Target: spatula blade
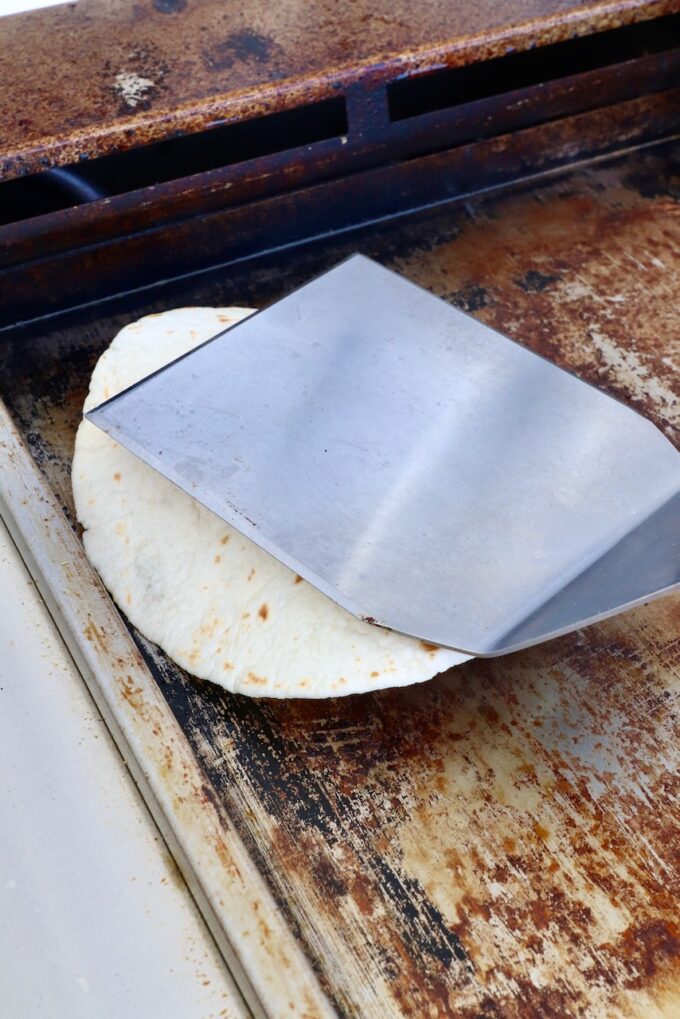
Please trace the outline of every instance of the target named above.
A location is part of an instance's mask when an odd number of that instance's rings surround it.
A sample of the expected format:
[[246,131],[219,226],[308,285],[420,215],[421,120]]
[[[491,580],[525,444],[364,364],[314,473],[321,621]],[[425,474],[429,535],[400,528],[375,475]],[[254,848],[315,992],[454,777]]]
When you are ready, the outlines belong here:
[[680,455],[650,421],[365,256],[355,255],[98,407],[86,417],[166,477],[357,616],[430,642],[477,655],[491,655],[533,644],[667,591],[680,583]]

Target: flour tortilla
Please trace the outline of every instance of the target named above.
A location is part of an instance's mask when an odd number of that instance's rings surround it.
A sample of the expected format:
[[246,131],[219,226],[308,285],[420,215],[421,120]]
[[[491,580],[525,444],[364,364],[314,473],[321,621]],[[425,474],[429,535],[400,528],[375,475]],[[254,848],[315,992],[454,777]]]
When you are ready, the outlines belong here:
[[[231,690],[255,696],[322,698],[421,682],[465,660],[466,656],[371,626],[348,613],[84,419],[77,433],[72,473],[73,493],[88,556],[115,600],[133,624],[188,672]],[[251,313],[248,309],[186,308],[146,317],[124,328],[96,364],[84,410],[88,410]]]

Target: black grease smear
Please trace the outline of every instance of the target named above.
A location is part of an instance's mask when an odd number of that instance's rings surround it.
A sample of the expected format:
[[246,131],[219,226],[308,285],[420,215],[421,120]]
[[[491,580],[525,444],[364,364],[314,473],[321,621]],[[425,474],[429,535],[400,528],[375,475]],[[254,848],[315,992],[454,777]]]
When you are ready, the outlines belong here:
[[276,48],[276,43],[270,38],[250,29],[244,29],[238,32],[233,33],[224,41],[215,45],[206,58],[209,65],[214,68],[222,70],[229,69],[238,63],[246,62],[265,63],[270,60]]
[[529,270],[521,277],[514,280],[515,284],[527,293],[538,293],[542,292],[553,283],[557,282],[560,278],[558,275],[542,273],[536,270]]
[[[330,700],[328,721],[324,724],[325,739],[311,726],[307,732],[296,727],[291,731],[285,724],[285,707],[228,693],[212,684],[196,681],[187,676],[181,687],[176,683],[177,669],[168,663],[167,677],[173,684],[172,691],[162,684],[173,708],[220,800],[228,796],[229,782],[242,781],[233,773],[225,785],[225,759],[214,762],[205,753],[205,734],[214,745],[216,732],[232,742],[235,761],[264,804],[268,815],[303,836],[306,828],[319,833],[329,848],[346,843],[354,831],[353,851],[359,855],[362,873],[380,878],[374,886],[393,913],[401,936],[414,954],[447,968],[458,964],[470,976],[474,968],[457,934],[452,931],[419,882],[402,871],[398,863],[384,858],[364,831],[361,810],[371,783],[370,764],[367,760],[365,778],[356,790],[344,792],[334,780],[334,761],[338,749],[328,739],[329,730],[335,737],[341,737],[345,719],[334,719]],[[343,875],[335,868],[330,855],[308,860],[307,865],[327,897],[336,898],[349,893]],[[132,629],[132,635],[148,660],[148,644]],[[381,755],[379,739],[370,751],[378,761]],[[314,744],[315,767],[309,768],[310,744]],[[356,747],[350,752],[361,753],[366,748]],[[158,678],[158,662],[153,661],[154,671]],[[253,841],[243,832],[252,851]]]
[[461,310],[470,313],[475,312],[490,306],[493,302],[489,293],[483,286],[472,284],[446,295],[444,299]]

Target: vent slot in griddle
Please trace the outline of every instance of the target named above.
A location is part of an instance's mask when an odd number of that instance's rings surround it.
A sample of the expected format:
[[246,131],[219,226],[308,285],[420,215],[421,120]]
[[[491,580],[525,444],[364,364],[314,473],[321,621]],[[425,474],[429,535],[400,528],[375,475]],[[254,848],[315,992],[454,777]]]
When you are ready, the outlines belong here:
[[680,14],[661,18],[500,57],[472,65],[445,69],[418,76],[397,80],[387,87],[390,120],[398,121],[518,91],[669,51],[680,44]]
[[0,224],[6,224],[115,195],[119,195],[269,155],[343,136],[347,131],[347,115],[344,97],[337,97],[296,108],[244,121],[216,126],[203,131],[141,146],[123,152],[84,161],[73,167],[53,169],[0,184]]

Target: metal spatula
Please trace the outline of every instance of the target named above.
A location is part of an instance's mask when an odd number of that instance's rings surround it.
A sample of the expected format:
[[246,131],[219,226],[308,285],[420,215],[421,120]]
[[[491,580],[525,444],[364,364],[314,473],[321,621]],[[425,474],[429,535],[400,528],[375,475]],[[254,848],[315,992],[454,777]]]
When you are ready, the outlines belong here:
[[680,587],[680,455],[650,421],[368,258],[356,255],[88,413],[87,418],[348,610],[370,622],[475,655],[494,655],[535,644]]

